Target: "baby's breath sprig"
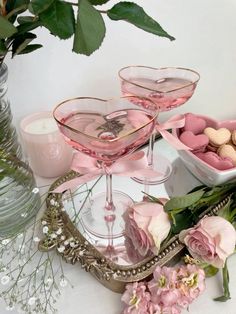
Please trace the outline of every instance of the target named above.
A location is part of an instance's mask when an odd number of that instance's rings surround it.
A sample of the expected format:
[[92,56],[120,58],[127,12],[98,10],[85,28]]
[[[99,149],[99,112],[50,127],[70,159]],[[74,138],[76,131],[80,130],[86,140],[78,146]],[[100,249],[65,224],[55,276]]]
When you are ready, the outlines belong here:
[[[62,289],[71,284],[69,279],[65,275],[63,268],[63,264],[60,256],[58,256],[56,250],[49,252],[41,252],[38,247],[39,242],[44,235],[50,231],[47,225],[36,216],[27,229],[5,238],[0,239],[0,297],[6,302],[6,309],[10,311],[16,308],[19,313],[24,313],[29,314],[34,313],[43,314],[56,313],[56,302],[61,293]],[[60,237],[61,231],[59,230],[51,234]],[[45,203],[45,195],[42,195],[42,207]]]

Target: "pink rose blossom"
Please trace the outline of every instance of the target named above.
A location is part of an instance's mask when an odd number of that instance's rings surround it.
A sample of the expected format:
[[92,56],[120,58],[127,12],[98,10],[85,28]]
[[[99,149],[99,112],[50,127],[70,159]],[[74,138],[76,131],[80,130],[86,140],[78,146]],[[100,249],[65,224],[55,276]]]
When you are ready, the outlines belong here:
[[233,253],[235,248],[236,242],[236,232],[232,224],[225,219],[221,217],[217,216],[213,216],[209,217],[205,217],[199,221],[199,222],[195,227],[185,230],[181,231],[179,238],[187,247],[190,253],[194,258],[212,265],[218,268],[223,268],[225,263],[226,258]]
[[132,241],[133,247],[141,256],[145,256],[151,253],[158,254],[160,247],[161,243],[167,236],[170,230],[171,224],[168,216],[165,212],[162,205],[157,203],[147,202],[142,202],[136,204],[128,209],[125,213],[123,217],[125,222],[125,232],[124,230],[125,237],[127,237]]
[[[125,239],[125,246],[126,250],[129,260],[133,262],[133,263],[137,263],[142,260],[143,260],[143,256],[140,254],[138,250],[136,250],[132,241],[131,238],[130,238],[126,236]],[[147,257],[149,253],[151,256],[151,251],[149,251],[146,255]]]

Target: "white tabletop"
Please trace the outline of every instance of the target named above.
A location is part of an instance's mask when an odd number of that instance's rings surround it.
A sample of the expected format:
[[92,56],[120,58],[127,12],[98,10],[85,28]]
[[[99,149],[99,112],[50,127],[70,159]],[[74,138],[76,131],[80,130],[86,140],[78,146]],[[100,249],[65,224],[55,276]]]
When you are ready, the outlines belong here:
[[[69,278],[74,287],[72,289],[70,286],[64,287],[55,307],[58,309],[58,314],[73,314],[77,313],[82,314],[119,314],[122,310],[121,295],[113,292],[104,287],[88,273],[81,269],[79,263],[73,266],[65,263],[63,265],[67,278]],[[206,290],[190,307],[189,312],[185,311],[183,313],[199,314],[203,312],[210,314],[219,314],[223,312],[226,314],[236,314],[236,279],[235,274],[236,256],[232,256],[229,260],[228,266],[230,274],[230,289],[232,299],[225,303],[216,302],[212,299],[222,294],[221,276],[220,272],[217,276],[206,279]],[[179,158],[175,150],[168,145],[163,141],[156,143],[156,151],[160,151],[164,154],[172,161],[173,169],[173,173],[171,177],[165,184],[154,186],[150,188],[150,194],[157,196],[165,196],[182,195],[184,194],[200,183],[188,172]],[[114,184],[117,189],[124,187],[124,182],[129,182],[129,190],[132,197],[137,196],[137,191],[141,191],[138,197],[141,199],[141,195],[142,186],[134,182],[127,178],[114,179]],[[39,186],[55,181],[50,179],[36,178]],[[0,303],[0,313],[5,314],[10,313],[6,309],[5,305],[2,300]],[[12,314],[16,314],[19,312],[15,309],[11,311]]]

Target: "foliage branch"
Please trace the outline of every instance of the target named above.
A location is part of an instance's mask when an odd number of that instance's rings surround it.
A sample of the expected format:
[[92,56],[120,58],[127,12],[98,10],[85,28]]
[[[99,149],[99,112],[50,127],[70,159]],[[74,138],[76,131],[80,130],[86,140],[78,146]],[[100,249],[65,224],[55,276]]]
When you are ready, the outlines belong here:
[[58,37],[63,40],[70,39],[73,35],[73,51],[78,54],[91,55],[96,50],[100,48],[106,33],[106,26],[104,22],[103,15],[107,15],[108,18],[114,21],[125,21],[143,30],[152,34],[174,40],[174,38],[163,29],[160,24],[147,14],[142,7],[133,2],[122,1],[117,3],[107,10],[100,10],[96,7],[109,2],[111,0],[77,0],[77,2],[73,2],[61,0],[0,0],[0,59],[1,63],[8,53],[13,56],[29,53],[42,47],[42,45],[37,43],[31,43],[37,36],[32,31],[40,27],[48,29],[52,35]]

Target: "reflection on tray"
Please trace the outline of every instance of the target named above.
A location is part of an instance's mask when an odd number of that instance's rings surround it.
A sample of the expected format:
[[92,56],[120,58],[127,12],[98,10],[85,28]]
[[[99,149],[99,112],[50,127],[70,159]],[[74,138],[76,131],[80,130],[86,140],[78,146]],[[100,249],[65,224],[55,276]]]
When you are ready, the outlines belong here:
[[[143,257],[134,253],[132,255],[130,247],[133,244],[124,236],[119,236],[113,240],[113,246],[116,251],[109,251],[109,247],[107,247],[107,237],[100,237],[88,231],[83,224],[83,217],[81,213],[82,207],[88,206],[88,210],[87,217],[89,214],[89,205],[92,201],[92,194],[97,193],[104,182],[99,182],[98,186],[95,186],[92,191],[87,184],[82,185],[75,191],[73,193],[69,192],[64,193],[63,200],[64,207],[71,220],[80,233],[86,238],[88,242],[94,246],[102,255],[116,264],[126,266],[133,265],[142,261],[149,257],[154,256],[150,251],[148,256]],[[185,167],[181,160],[178,158],[172,162],[173,168],[173,172],[170,178],[164,184],[165,189],[169,197],[181,195],[185,194],[195,187],[201,184],[198,180],[194,178],[190,172]],[[131,181],[128,184],[136,184]]]
[[84,236],[86,240],[96,248],[102,255],[116,264],[125,266],[132,265],[138,263],[142,261],[148,257],[155,256],[149,252],[149,254],[144,257],[133,254],[131,254],[130,245],[129,241],[124,236],[120,236],[114,239],[113,240],[113,245],[115,249],[115,255],[113,251],[109,251],[109,248],[107,246],[107,237],[103,238],[93,234],[87,230],[84,226],[83,221],[83,217],[81,217],[80,212],[82,207],[91,202],[91,195],[87,195],[89,191],[85,185],[83,188],[81,187],[72,193],[64,193],[63,200],[63,204],[66,212],[78,231]]

